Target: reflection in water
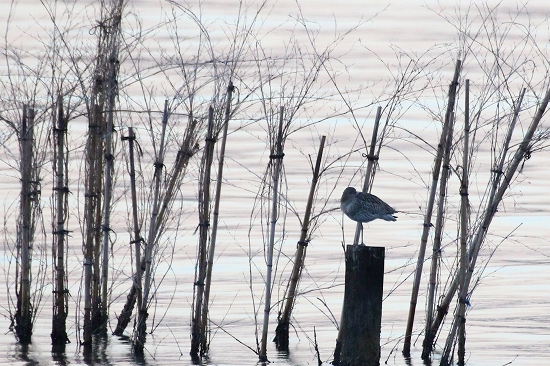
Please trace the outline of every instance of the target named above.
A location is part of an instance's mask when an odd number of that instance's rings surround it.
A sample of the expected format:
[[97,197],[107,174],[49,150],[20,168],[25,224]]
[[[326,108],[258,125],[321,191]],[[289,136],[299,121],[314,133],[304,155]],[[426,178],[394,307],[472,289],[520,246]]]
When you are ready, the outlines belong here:
[[52,349],[52,358],[56,365],[63,366],[69,365],[71,362],[69,361],[65,352],[65,350],[61,351],[53,351]]
[[88,365],[110,365],[110,363],[107,350],[110,342],[111,338],[106,336],[95,336],[93,339],[92,345],[88,345],[82,346],[82,355],[84,363]]
[[25,362],[25,365],[32,366],[36,365],[40,365],[40,362],[33,359],[29,357],[30,350],[32,346],[32,343],[31,345],[27,344],[17,344],[15,349],[16,355],[17,358]]

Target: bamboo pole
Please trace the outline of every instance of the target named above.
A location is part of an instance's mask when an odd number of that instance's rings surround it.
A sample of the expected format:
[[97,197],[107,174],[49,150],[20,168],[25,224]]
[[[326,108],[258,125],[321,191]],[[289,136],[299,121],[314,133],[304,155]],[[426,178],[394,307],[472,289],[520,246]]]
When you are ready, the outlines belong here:
[[212,136],[213,134],[214,116],[213,118],[214,109],[210,105],[208,117],[208,127],[205,146],[201,167],[201,174],[199,188],[199,237],[197,265],[198,269],[196,275],[194,285],[194,305],[192,321],[192,326],[191,349],[190,354],[194,357],[198,357],[199,352],[202,356],[206,351],[206,348],[201,346],[206,346],[206,329],[203,325],[202,317],[203,305],[203,301],[205,293],[205,281],[207,269],[207,252],[210,214],[209,210],[210,204],[210,184],[211,168],[213,157],[215,140]]
[[55,210],[54,243],[53,247],[54,257],[54,272],[55,276],[54,285],[54,299],[51,340],[54,350],[64,351],[66,345],[69,341],[66,331],[66,324],[68,301],[68,290],[66,287],[66,257],[65,250],[67,230],[66,231],[65,222],[68,214],[67,209],[67,195],[68,197],[67,176],[65,169],[66,159],[68,152],[65,147],[65,139],[67,132],[67,121],[63,113],[62,97],[58,96],[58,104],[57,127],[53,129],[56,137],[56,145],[54,165],[55,183],[54,191],[55,193]]
[[[466,272],[468,265],[467,243],[469,227],[468,222],[468,211],[469,201],[468,197],[469,191],[469,181],[468,177],[469,171],[469,150],[470,128],[469,99],[469,78],[465,82],[465,116],[463,138],[463,151],[462,172],[460,194],[461,198],[460,215],[460,264],[459,281],[460,293],[464,294],[464,280],[466,276]],[[457,319],[459,322],[458,362],[459,366],[465,366],[465,320],[466,298],[459,298],[459,306]]]
[[[134,234],[134,242],[136,251],[135,255],[136,261],[136,266],[134,280],[128,293],[126,301],[122,311],[119,315],[117,325],[113,334],[118,336],[122,336],[127,325],[129,323],[132,312],[137,301],[138,312],[141,308],[142,300],[142,277],[146,267],[145,262],[145,257],[141,255],[141,247],[145,242],[140,232]],[[161,145],[163,145],[164,137],[166,130],[168,119],[168,100],[165,100],[161,125]],[[159,168],[158,174],[161,174],[163,166],[161,166],[155,163],[155,171],[154,180],[157,176],[157,168]],[[132,147],[135,140],[135,134],[133,138],[127,137]],[[133,148],[130,149],[131,159],[131,165],[133,160]],[[134,172],[134,179],[131,174],[131,180],[135,181],[135,168],[133,168]],[[134,230],[138,228],[136,218]],[[137,201],[133,205],[137,211]]]
[[[185,174],[186,168],[190,159],[198,149],[192,145],[194,139],[197,122],[191,114],[189,117],[189,122],[183,141],[177,154],[176,160],[171,172],[170,178],[165,192],[163,196],[162,203],[156,217],[156,230],[158,231],[163,224],[166,215],[172,202],[174,201],[174,192],[178,183]],[[155,236],[159,233],[157,232]]]
[[428,300],[427,309],[425,331],[425,336],[423,344],[422,359],[429,359],[432,351],[433,344],[436,334],[431,332],[431,326],[434,316],[437,286],[437,276],[440,258],[440,254],[443,230],[448,180],[450,176],[450,156],[452,144],[454,121],[454,112],[451,115],[446,133],[446,139],[444,152],[443,163],[439,185],[439,196],[438,200],[436,222],[433,243],[429,282]]
[[111,204],[112,188],[112,174],[114,167],[114,161],[112,135],[114,130],[114,111],[115,99],[117,92],[117,80],[118,48],[115,40],[109,61],[109,77],[107,123],[105,134],[105,152],[104,156],[105,162],[105,170],[103,186],[103,222],[101,227],[102,233],[102,244],[101,297],[101,306],[99,310],[97,327],[100,333],[105,334],[107,329],[108,311],[108,294],[109,250],[110,246],[109,244]]
[[31,183],[33,180],[32,168],[33,154],[33,137],[34,111],[26,105],[24,105],[20,136],[20,153],[21,159],[20,164],[21,182],[20,205],[20,222],[18,230],[18,245],[20,248],[20,263],[21,267],[15,329],[17,337],[20,343],[27,344],[31,342],[32,332],[32,308],[30,291],[31,283],[31,271],[32,225],[32,208],[33,192]]
[[294,264],[288,286],[284,309],[278,321],[278,325],[276,331],[275,342],[279,350],[288,351],[289,326],[292,311],[295,303],[296,291],[301,274],[307,251],[308,241],[308,235],[311,213],[315,191],[319,177],[322,158],[326,137],[322,135],[321,139],[314,170],[304,217],[302,224],[300,240],[298,242],[294,260]]
[[83,345],[87,347],[92,344],[92,335],[105,321],[102,316],[102,305],[100,281],[103,276],[100,266],[102,262],[101,243],[101,228],[103,223],[102,214],[102,184],[104,177],[104,160],[100,158],[104,153],[102,140],[106,131],[106,122],[104,116],[104,108],[110,97],[111,83],[110,78],[111,59],[118,47],[122,11],[124,4],[124,0],[116,0],[108,4],[101,4],[101,22],[103,26],[99,28],[97,55],[90,101],[88,108],[89,117],[88,134],[86,145],[86,167],[85,188],[83,248],[84,256],[84,287],[83,291],[84,301]]
[[[134,284],[135,292],[135,297],[137,301],[138,310],[141,308],[141,302],[142,290],[141,286],[142,282],[141,248],[143,241],[140,228],[138,216],[137,194],[136,181],[134,147],[134,142],[136,138],[133,127],[129,127],[129,134],[128,138],[129,146],[130,174],[131,197],[132,203],[132,217],[134,228],[134,236],[133,240],[134,244],[135,272]],[[165,102],[165,112],[166,110],[166,100]]]
[[133,309],[137,300],[137,308],[141,309],[141,299],[142,267],[141,246],[144,240],[141,236],[141,232],[138,217],[137,193],[136,184],[134,145],[136,138],[133,127],[129,127],[128,136],[120,138],[124,141],[127,140],[129,143],[129,166],[130,186],[132,207],[133,239],[130,243],[134,245],[134,256],[135,266],[132,286],[127,296],[125,305],[118,317],[117,325],[113,334],[118,336],[122,336],[125,329],[130,320]]
[[139,283],[138,290],[141,286],[142,293],[141,306],[138,310],[136,326],[133,342],[133,350],[138,354],[142,354],[144,348],[146,333],[146,322],[148,315],[147,311],[148,307],[148,299],[150,290],[152,273],[151,272],[153,248],[155,244],[158,226],[158,216],[160,197],[160,190],[162,179],[162,172],[164,165],[165,142],[166,128],[168,117],[168,101],[165,100],[161,134],[161,139],[159,148],[154,165],[155,169],[154,178],[155,178],[154,185],[152,211],[149,224],[148,240],[145,244],[144,256],[143,260],[144,266],[140,267],[140,271],[144,271],[145,275],[143,284]]
[[[448,289],[446,294],[443,297],[440,303],[437,307],[436,315],[433,320],[431,327],[431,333],[436,334],[445,317],[448,312],[451,302],[459,286],[459,280],[458,276],[455,276]],[[512,125],[515,125],[515,121],[519,115],[521,103],[523,96],[520,96],[513,118]],[[505,154],[501,156],[501,161],[497,164],[502,168],[505,158]],[[510,129],[506,138],[507,139],[511,139],[512,129]],[[469,252],[468,257],[472,254]],[[495,184],[495,181],[492,183]],[[452,333],[454,334],[454,330]]]
[[[382,110],[381,106],[378,106],[373,128],[373,132],[371,138],[371,142],[367,159],[368,159],[366,173],[364,179],[363,187],[362,192],[367,193],[371,190],[370,183],[371,177],[374,167],[374,163],[379,160],[379,156],[375,154],[376,142],[378,134],[378,130],[381,117]],[[362,228],[362,224],[358,222],[356,228],[353,245],[358,245],[361,232]]]
[[[466,297],[468,293],[478,255],[491,223],[504,194],[510,185],[520,163],[529,154],[531,141],[546,109],[550,96],[550,88],[543,99],[531,123],[524,136],[522,141],[503,175],[505,179],[499,180],[500,184],[495,188],[498,183],[494,183],[493,188],[495,193],[489,198],[489,202],[487,208],[484,212],[481,224],[477,229],[476,233],[470,245],[471,249],[469,262],[461,292],[459,294],[459,301],[466,301]],[[449,365],[454,342],[458,325],[464,317],[464,314],[456,312],[454,321],[446,341],[441,360],[441,365]],[[505,150],[501,157],[501,162],[506,156]],[[515,109],[519,112],[520,106],[519,102]],[[512,135],[510,129],[508,135]],[[504,166],[504,164],[499,164],[499,166]]]
[[275,238],[275,231],[278,214],[278,193],[280,173],[283,156],[282,137],[284,113],[284,107],[280,107],[280,113],[279,128],[276,143],[274,148],[274,152],[270,157],[270,159],[275,161],[275,165],[272,177],[273,184],[272,195],[272,201],[270,225],[270,231],[267,256],[267,267],[265,285],[265,296],[264,313],[262,333],[261,346],[259,356],[259,360],[263,362],[267,361],[267,340],[270,310],[271,306],[271,284],[273,260],[273,253]]
[[408,318],[403,349],[403,354],[406,358],[410,356],[410,352],[412,333],[419,289],[427,242],[431,225],[431,218],[434,205],[436,191],[441,165],[446,134],[451,118],[451,113],[454,109],[457,88],[461,65],[461,61],[457,60],[452,81],[449,87],[449,100],[445,120],[439,142],[436,156],[434,162],[434,167],[432,173],[432,183],[430,187],[430,191],[423,226],[423,232],[421,237],[421,241],[412,289]]
[[83,339],[82,343],[85,345],[91,345],[93,332],[91,315],[92,311],[93,284],[94,278],[93,273],[94,253],[95,243],[98,237],[97,233],[98,225],[97,218],[99,209],[101,202],[101,194],[98,186],[103,174],[102,163],[101,159],[96,158],[101,154],[100,138],[102,133],[102,128],[101,105],[94,104],[91,108],[89,118],[88,135],[86,145],[86,164],[84,218],[84,241],[83,245],[84,257],[83,265],[84,269],[84,312]]
[[213,268],[219,218],[219,210],[221,198],[221,192],[225,154],[229,120],[230,120],[232,96],[234,89],[233,83],[230,81],[227,89],[226,104],[224,119],[224,124],[219,155],[215,199],[213,213],[213,222],[211,232],[211,237],[208,258],[207,270],[205,284],[204,298],[202,316],[202,325],[203,331],[202,348],[205,353],[208,349],[207,339],[208,323],[210,290],[212,279],[212,268]]

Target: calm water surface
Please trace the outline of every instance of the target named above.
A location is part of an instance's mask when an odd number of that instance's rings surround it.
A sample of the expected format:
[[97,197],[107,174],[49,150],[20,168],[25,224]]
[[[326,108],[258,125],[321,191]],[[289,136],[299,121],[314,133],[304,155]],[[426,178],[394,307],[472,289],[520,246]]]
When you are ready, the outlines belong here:
[[[549,151],[533,153],[491,226],[490,235],[478,262],[484,269],[472,298],[467,324],[468,365],[543,365],[549,363],[550,331],[550,236]],[[197,168],[192,167],[181,191],[185,213],[174,244],[163,255],[156,274],[166,274],[159,286],[155,314],[150,316],[154,333],[147,338],[146,360],[135,360],[128,340],[111,337],[98,343],[92,355],[86,356],[78,346],[75,310],[78,304],[82,258],[79,233],[72,236],[69,249],[70,316],[68,320],[71,342],[64,355],[52,355],[50,344],[51,312],[51,287],[46,286],[31,345],[23,348],[10,333],[6,291],[1,291],[0,346],[0,363],[16,365],[57,364],[174,364],[189,365],[189,331],[194,273],[197,216],[195,198]],[[260,301],[263,295],[262,279],[265,269],[260,221],[256,218],[250,230],[254,197],[269,154],[265,147],[265,132],[260,126],[250,126],[245,130],[233,131],[229,137],[216,261],[213,274],[211,319],[214,323],[209,365],[254,365],[258,357],[246,346],[256,349],[255,316],[261,321]],[[411,361],[404,360],[401,354],[414,268],[422,229],[422,217],[433,158],[430,151],[399,139],[390,141],[380,160],[381,171],[377,174],[373,191],[400,211],[397,223],[373,222],[365,226],[365,242],[386,248],[381,363],[392,365],[423,365],[420,357],[428,272],[423,279],[417,312]],[[342,66],[347,65],[351,76],[345,80],[345,87],[351,89],[390,77],[388,69],[374,55],[393,64],[396,57],[391,45],[415,54],[421,54],[435,45],[449,49],[458,36],[452,26],[430,8],[439,9],[440,5],[413,1],[381,2],[347,1],[300,1],[304,17],[309,20],[311,29],[320,29],[320,43],[332,40],[335,23],[340,32],[366,21],[337,48]],[[299,287],[303,294],[296,302],[289,354],[279,354],[271,343],[267,354],[272,363],[283,365],[315,365],[314,336],[318,342],[321,360],[331,361],[343,296],[344,266],[342,243],[352,241],[354,224],[334,210],[316,231],[308,249],[304,277]],[[285,165],[288,188],[284,194],[302,217],[309,186],[311,171],[307,155],[315,156],[320,134],[327,134],[329,143],[325,155],[329,161],[359,146],[357,131],[349,120],[335,118],[292,134],[286,142]],[[128,241],[125,216],[126,204],[123,199],[115,211],[114,225],[117,236],[114,246],[113,281],[110,316],[113,329],[124,301],[130,275]],[[328,201],[328,208],[337,207],[341,190],[349,185],[361,186],[360,171],[365,162],[360,150],[345,161],[339,161],[323,183],[319,199]],[[299,236],[299,224],[294,214],[288,213],[284,237],[278,239],[279,267],[275,276],[274,305],[270,328],[272,335],[276,325],[276,315],[290,269],[289,262]],[[17,43],[28,43],[28,47],[37,47],[37,23],[49,24],[42,7],[33,1],[20,1],[12,21],[13,33],[18,34]],[[438,132],[422,109],[413,107],[403,118],[402,125],[418,134],[434,147],[437,143]],[[202,10],[213,31],[223,22],[234,23],[236,10],[225,1],[204,1]],[[441,279],[445,283],[448,270],[454,265],[456,213],[448,213],[449,218],[444,244]],[[6,213],[18,194],[17,174],[2,163],[0,188]],[[295,2],[286,1],[273,2],[264,26],[285,24],[298,11]],[[130,6],[146,25],[157,23],[165,3],[134,1]],[[473,207],[485,188],[488,169],[480,149],[479,166],[472,183]],[[543,23],[550,13],[545,1],[531,1],[527,5],[533,23]],[[358,118],[370,140],[375,105],[358,111]],[[8,253],[2,258],[3,282],[9,286],[13,276]],[[502,23],[509,19],[506,14],[516,10],[516,2],[506,1],[501,3]],[[457,177],[451,184],[453,210],[456,206]],[[444,78],[451,79],[454,60],[448,60]],[[449,14],[453,14],[454,1],[440,2]],[[71,217],[68,227],[78,233],[78,219]],[[73,131],[85,131],[85,120],[73,125]],[[167,41],[168,35],[161,30],[158,34],[159,45]],[[439,348],[443,344],[448,328],[446,324],[440,337]],[[273,49],[279,50],[282,43],[274,38]],[[369,104],[372,96],[365,92],[366,101],[357,105]],[[7,9],[10,1],[1,0],[2,9]],[[517,22],[527,21],[523,11]],[[373,95],[384,86],[375,84]],[[321,109],[316,112],[321,120],[325,112]],[[4,25],[7,18],[2,13],[0,20]],[[473,68],[468,72],[475,77],[477,71]],[[543,125],[550,126],[547,118]]]

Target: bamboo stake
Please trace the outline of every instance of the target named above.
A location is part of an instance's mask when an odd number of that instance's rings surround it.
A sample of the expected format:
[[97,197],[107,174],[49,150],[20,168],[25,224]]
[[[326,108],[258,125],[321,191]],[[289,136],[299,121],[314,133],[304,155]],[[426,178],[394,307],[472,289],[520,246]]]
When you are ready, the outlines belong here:
[[283,127],[284,107],[280,107],[280,112],[279,129],[276,143],[274,151],[270,158],[275,161],[275,166],[272,177],[273,183],[270,228],[270,233],[268,245],[267,260],[267,269],[265,285],[265,295],[264,314],[262,334],[260,354],[259,355],[259,360],[263,362],[267,361],[266,351],[270,309],[271,307],[271,283],[273,259],[273,253],[275,238],[275,227],[277,222],[278,210],[278,190],[281,166],[283,157],[282,136]]
[[213,213],[213,221],[208,259],[204,296],[203,309],[202,314],[203,340],[202,348],[205,353],[208,349],[207,339],[209,304],[210,290],[212,279],[212,271],[214,260],[215,251],[219,218],[219,210],[221,198],[221,192],[226,145],[228,131],[228,127],[231,111],[232,94],[234,90],[233,83],[230,81],[227,89],[226,104],[224,120],[224,125],[220,149],[219,156],[215,198]]
[[67,133],[67,121],[63,113],[62,97],[58,96],[58,105],[57,128],[54,128],[56,139],[56,153],[54,163],[54,172],[56,179],[54,191],[55,193],[55,225],[53,233],[55,237],[53,246],[55,266],[54,269],[55,273],[54,290],[54,300],[51,338],[54,349],[64,351],[66,343],[69,341],[66,331],[66,324],[68,301],[68,289],[66,289],[66,257],[65,253],[66,237],[68,233],[65,226],[65,222],[67,215],[67,198],[68,194],[67,177],[65,170],[65,158],[68,153],[65,148],[65,137]]
[[199,242],[198,249],[199,253],[197,261],[198,272],[197,270],[194,286],[194,295],[195,303],[192,321],[191,356],[198,357],[199,351],[202,356],[206,350],[205,346],[201,349],[202,344],[206,345],[206,330],[203,326],[202,318],[203,300],[205,293],[205,280],[207,269],[207,252],[210,212],[209,214],[210,200],[210,184],[211,168],[213,157],[215,140],[212,136],[213,132],[214,116],[213,118],[214,109],[210,105],[208,117],[208,127],[205,146],[201,168],[201,174],[199,188]]
[[297,244],[297,249],[295,254],[294,263],[288,287],[284,310],[278,321],[278,325],[276,331],[275,341],[279,350],[288,350],[289,325],[292,311],[295,301],[296,291],[301,274],[306,255],[308,243],[308,233],[313,202],[316,187],[319,177],[322,158],[326,136],[322,136],[321,139],[314,171],[304,217],[302,224],[300,239]]
[[101,113],[99,105],[93,105],[91,109],[91,114],[89,120],[88,134],[86,150],[85,206],[84,219],[85,226],[84,239],[84,260],[83,264],[84,268],[84,308],[83,345],[91,345],[93,332],[91,315],[92,313],[93,282],[94,244],[97,238],[97,229],[98,225],[97,220],[98,213],[101,202],[101,197],[98,185],[101,179],[103,172],[101,160],[96,158],[101,152],[100,142],[101,130]]
[[[470,126],[469,103],[469,78],[465,82],[465,112],[464,131],[463,136],[464,140],[463,153],[462,172],[460,192],[461,199],[460,214],[460,273],[459,278],[460,294],[465,293],[463,288],[468,264],[467,245],[468,231],[469,227],[468,222],[468,211],[469,201],[468,197],[469,183],[468,177],[469,171],[469,142]],[[459,359],[458,364],[464,366],[465,362],[465,320],[466,299],[462,297],[459,300],[459,307],[457,319],[460,323],[458,324],[459,330],[458,355]]]
[[133,240],[134,244],[135,269],[134,288],[136,289],[135,294],[135,299],[137,299],[137,306],[139,310],[141,306],[142,287],[141,289],[142,279],[141,252],[141,246],[143,242],[143,238],[141,236],[141,232],[138,217],[137,192],[136,185],[135,160],[134,151],[134,142],[136,138],[133,127],[129,127],[129,137],[128,135],[129,149],[130,175],[131,196],[132,204],[132,216],[134,227],[134,236]]
[[86,347],[92,345],[92,334],[105,322],[101,315],[102,302],[100,280],[103,275],[100,271],[101,258],[101,227],[103,223],[101,206],[102,202],[102,183],[104,175],[104,161],[100,158],[104,152],[103,137],[106,132],[106,122],[103,115],[105,104],[110,98],[111,81],[109,81],[110,59],[118,48],[121,15],[125,0],[117,0],[107,5],[102,3],[101,10],[102,25],[99,29],[97,55],[90,101],[88,107],[89,115],[88,138],[86,144],[86,159],[84,236],[83,250],[84,254],[84,310],[83,343]]
[[[139,236],[135,233],[134,242],[136,250],[135,256],[136,260],[136,271],[132,285],[128,293],[124,307],[118,318],[117,326],[113,334],[118,336],[122,336],[124,331],[128,324],[134,307],[137,300],[138,306],[138,312],[141,308],[142,300],[142,277],[146,267],[145,261],[145,257],[141,255],[141,246],[144,241],[139,232]],[[164,137],[168,120],[168,100],[165,100],[161,125],[161,145],[164,145]],[[157,167],[160,167],[158,174],[162,174],[162,168],[164,167],[155,163],[155,180],[157,176]],[[132,146],[135,139],[135,134],[132,139],[129,137],[127,138]],[[133,160],[133,148],[130,148],[131,160],[131,165]],[[135,167],[134,169],[134,179],[131,174],[131,180],[135,181]],[[133,207],[137,207],[137,202],[133,203]],[[138,228],[136,220],[134,229]]]
[[433,320],[435,308],[435,300],[437,284],[437,276],[444,223],[444,216],[446,201],[446,194],[449,175],[450,177],[450,155],[452,143],[454,122],[454,113],[451,113],[450,119],[446,133],[447,133],[443,162],[439,184],[439,195],[435,229],[430,270],[429,286],[427,310],[425,336],[423,346],[422,359],[429,359],[432,350],[435,334],[431,332],[431,325]]
[[183,141],[177,154],[176,160],[172,170],[169,182],[163,197],[162,203],[156,217],[156,229],[157,231],[161,228],[165,219],[165,216],[168,211],[170,206],[174,199],[174,192],[176,188],[176,183],[180,181],[185,174],[186,168],[190,159],[198,149],[192,145],[195,134],[195,130],[197,126],[197,122],[191,114],[189,117],[189,123]]
[[143,265],[142,267],[141,246],[144,240],[141,236],[141,232],[138,219],[137,193],[136,186],[135,161],[134,152],[134,143],[136,138],[133,127],[129,127],[128,137],[122,137],[121,140],[128,140],[129,144],[129,167],[130,185],[132,208],[132,217],[134,233],[133,238],[130,244],[134,244],[134,256],[135,266],[132,286],[127,296],[127,300],[123,309],[119,315],[117,325],[113,334],[118,336],[122,336],[125,329],[130,320],[132,312],[137,300],[137,308],[141,309],[141,298],[142,294],[141,289]]
[[118,48],[116,42],[114,42],[109,62],[109,78],[107,124],[105,135],[105,152],[104,156],[105,162],[105,170],[103,188],[103,213],[102,236],[102,276],[101,283],[102,287],[101,294],[101,306],[97,320],[101,323],[97,325],[101,333],[106,333],[108,316],[108,282],[109,260],[109,235],[111,230],[110,225],[111,202],[112,188],[112,174],[114,167],[114,161],[112,137],[114,126],[114,109],[115,99],[117,92],[117,62]]
[[18,230],[18,244],[20,248],[20,252],[21,268],[15,330],[19,342],[26,344],[31,343],[32,329],[32,309],[30,292],[31,282],[31,265],[32,231],[32,201],[33,197],[32,184],[33,137],[34,111],[24,104],[20,136],[20,152],[21,160],[20,164],[21,180],[20,207],[20,224]]
[[[367,156],[368,161],[367,166],[362,192],[367,193],[371,190],[370,183],[371,177],[375,162],[379,159],[379,155],[375,155],[376,141],[377,140],[379,124],[381,117],[382,108],[378,105],[376,117],[374,122],[373,131],[371,138],[371,142],[369,152]],[[358,245],[361,232],[362,228],[362,224],[358,222],[356,226],[356,230],[353,244]]]
[[160,144],[155,163],[154,164],[155,168],[154,179],[153,206],[149,226],[148,238],[145,244],[145,251],[143,261],[145,266],[141,266],[140,271],[145,271],[145,276],[143,284],[138,284],[138,291],[141,286],[142,292],[141,306],[138,310],[138,317],[133,342],[133,348],[135,353],[142,354],[143,352],[146,334],[146,321],[148,316],[147,312],[148,306],[148,299],[151,283],[151,271],[153,247],[155,243],[155,239],[157,234],[157,226],[158,222],[157,218],[160,199],[160,188],[162,180],[162,170],[164,166],[165,140],[167,120],[168,120],[168,101],[165,100],[164,110],[162,123],[161,138]]
[[[531,141],[546,109],[550,95],[550,88],[543,99],[531,124],[525,133],[522,141],[507,168],[501,183],[496,190],[494,196],[490,197],[488,206],[483,215],[482,223],[478,228],[471,244],[471,251],[469,263],[461,293],[459,295],[459,301],[466,301],[468,293],[478,255],[491,223],[504,194],[510,185],[520,163],[529,153]],[[451,330],[448,335],[443,354],[441,358],[441,365],[446,365],[450,364],[452,345],[454,342],[457,327],[464,315],[457,312]],[[506,154],[502,153],[502,159],[504,159]],[[517,108],[521,108],[518,103]]]
[[[435,316],[431,326],[431,330],[432,334],[436,334],[447,313],[454,295],[457,290],[459,285],[459,281],[458,276],[455,276],[445,295],[440,303],[437,308],[436,316]],[[514,114],[513,120],[510,126],[514,126],[519,115],[520,110],[524,92],[523,92],[518,101]],[[500,168],[495,170],[501,170],[500,176],[502,173],[502,168],[504,163],[505,155],[507,154],[503,154],[500,161],[498,165]],[[512,135],[513,128],[510,128],[508,134],[506,138],[508,142],[503,145],[509,144],[509,140]],[[497,180],[493,180],[493,190],[496,190]],[[494,197],[494,193],[489,196]]]
[[432,174],[432,182],[423,225],[423,230],[414,279],[407,324],[404,342],[403,353],[404,357],[409,357],[411,344],[412,331],[416,309],[418,295],[427,242],[431,225],[431,219],[439,176],[443,154],[444,145],[446,137],[446,133],[451,119],[451,113],[454,109],[457,87],[461,64],[461,60],[457,60],[455,68],[452,82],[449,88],[449,100],[444,124],[440,139],[436,156],[434,162],[434,166]]

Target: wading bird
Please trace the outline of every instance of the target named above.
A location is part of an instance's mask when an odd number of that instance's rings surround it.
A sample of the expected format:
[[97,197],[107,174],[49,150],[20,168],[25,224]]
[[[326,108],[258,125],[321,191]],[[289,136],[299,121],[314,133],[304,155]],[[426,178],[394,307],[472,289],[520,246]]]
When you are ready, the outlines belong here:
[[357,192],[355,188],[351,187],[347,187],[343,193],[340,202],[342,211],[351,219],[359,223],[361,227],[361,244],[364,245],[363,240],[363,223],[369,222],[377,219],[381,219],[387,221],[396,221],[396,216],[392,215],[397,212],[397,211],[386,203],[376,196],[368,193]]

